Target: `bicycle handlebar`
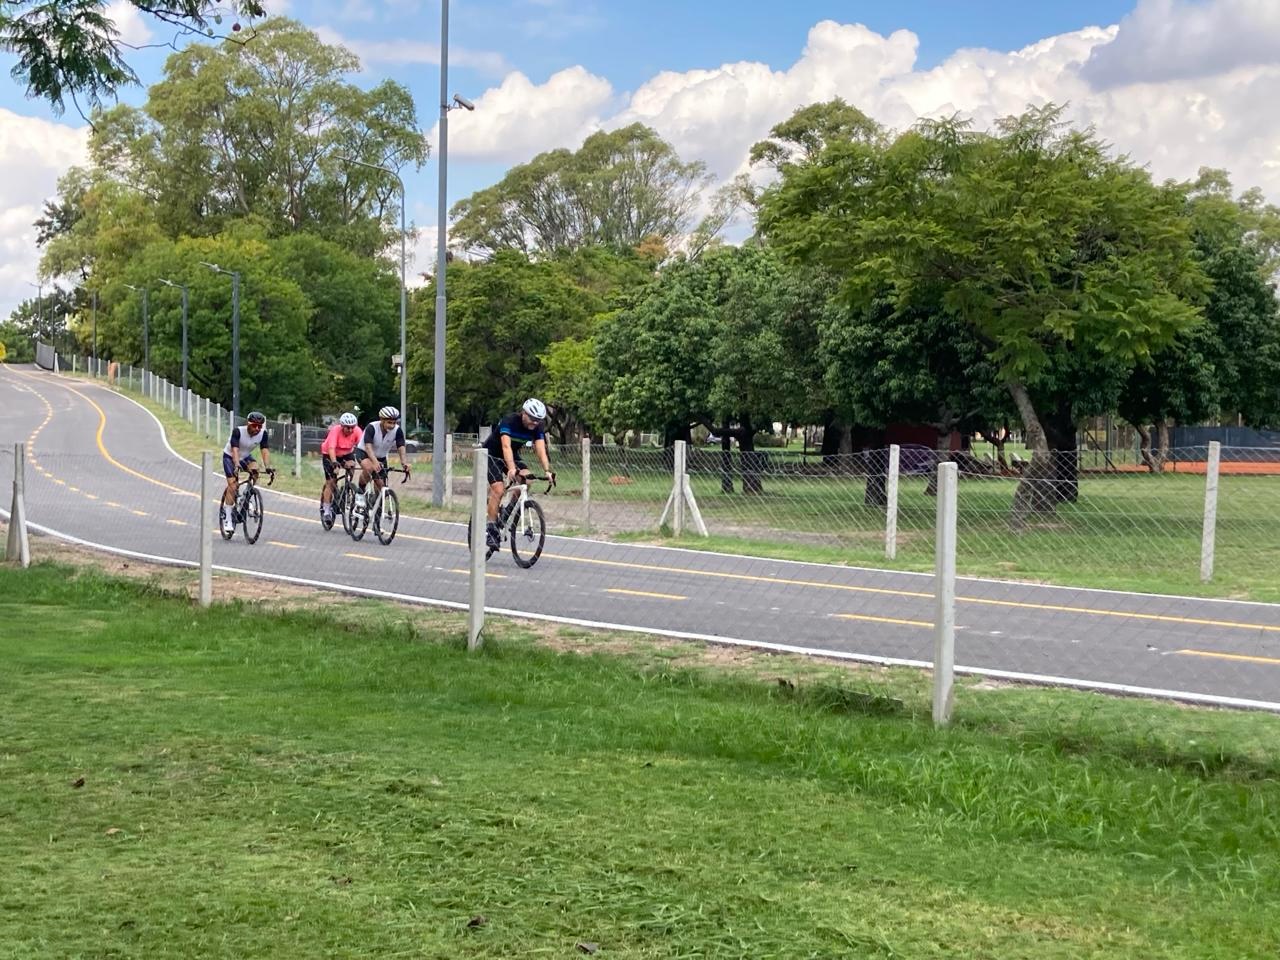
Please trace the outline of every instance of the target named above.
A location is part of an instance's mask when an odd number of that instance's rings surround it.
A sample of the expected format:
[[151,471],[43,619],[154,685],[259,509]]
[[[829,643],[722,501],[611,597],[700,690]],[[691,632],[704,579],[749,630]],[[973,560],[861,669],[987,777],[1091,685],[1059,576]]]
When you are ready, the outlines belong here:
[[507,484],[507,488],[529,481],[547,482],[547,487],[544,493],[549,493],[556,485],[556,480],[554,474],[546,475],[530,474],[522,476],[518,473],[515,479]]
[[273,485],[276,473],[277,472],[275,468],[266,468],[265,471],[256,471],[247,469],[243,469],[238,472],[251,476],[255,473],[265,472],[268,476],[268,485],[269,487]]
[[402,467],[388,467],[384,469],[388,473],[396,472],[403,475],[403,479],[401,480],[401,484],[407,483],[409,478],[409,469]]

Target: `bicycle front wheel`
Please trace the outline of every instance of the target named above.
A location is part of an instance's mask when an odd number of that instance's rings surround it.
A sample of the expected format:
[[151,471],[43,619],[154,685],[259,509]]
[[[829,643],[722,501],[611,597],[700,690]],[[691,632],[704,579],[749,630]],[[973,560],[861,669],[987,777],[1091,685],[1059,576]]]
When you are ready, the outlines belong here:
[[510,530],[510,542],[513,558],[519,566],[526,569],[532,567],[541,555],[545,541],[545,521],[542,509],[539,504],[532,500],[526,500],[523,507],[523,514],[519,508],[514,512]]
[[384,545],[389,545],[395,537],[398,527],[399,515],[398,500],[394,491],[386,489],[383,494],[381,508],[375,513],[372,523],[374,532],[380,543]]
[[344,532],[350,535],[351,523],[351,512],[354,500],[352,485],[345,481],[337,487],[334,502],[335,515],[340,516]]
[[261,495],[256,488],[251,490],[245,498],[243,522],[243,533],[246,540],[249,544],[254,544],[258,540],[262,526],[264,513]]

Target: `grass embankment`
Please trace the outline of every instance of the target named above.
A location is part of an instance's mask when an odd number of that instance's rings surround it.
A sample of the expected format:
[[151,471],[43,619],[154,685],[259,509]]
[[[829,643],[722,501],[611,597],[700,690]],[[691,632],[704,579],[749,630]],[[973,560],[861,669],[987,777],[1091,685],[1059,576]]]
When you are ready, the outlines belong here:
[[[642,642],[625,652],[581,656],[541,647],[518,626],[496,624],[483,653],[467,655],[456,618],[361,601],[272,615],[252,603],[201,610],[152,586],[40,564],[26,572],[0,567],[0,744],[0,955],[77,957],[574,957],[581,941],[614,958],[699,957],[1274,957],[1280,949],[1273,907],[1280,894],[1275,717],[1205,711],[1045,690],[961,688],[960,725],[944,733],[931,730],[916,673],[842,670],[776,657],[763,669],[672,665],[697,647]],[[561,633],[580,653],[611,641]]]

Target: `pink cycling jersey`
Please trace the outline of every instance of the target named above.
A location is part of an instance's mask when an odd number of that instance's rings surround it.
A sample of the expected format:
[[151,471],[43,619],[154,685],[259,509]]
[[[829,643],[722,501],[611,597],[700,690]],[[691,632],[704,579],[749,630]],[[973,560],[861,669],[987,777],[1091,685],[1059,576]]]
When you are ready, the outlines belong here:
[[353,427],[344,435],[342,426],[338,423],[334,423],[330,428],[321,446],[321,454],[336,458],[351,454],[361,442],[363,434],[359,427]]

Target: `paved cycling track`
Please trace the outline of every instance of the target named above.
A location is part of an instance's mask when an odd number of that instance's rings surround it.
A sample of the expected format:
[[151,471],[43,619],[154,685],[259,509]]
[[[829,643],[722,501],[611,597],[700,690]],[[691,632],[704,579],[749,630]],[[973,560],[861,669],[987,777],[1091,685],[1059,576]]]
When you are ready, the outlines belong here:
[[[503,551],[489,562],[485,602],[493,611],[881,662],[927,663],[932,657],[933,584],[931,576],[550,536],[539,564],[525,572]],[[957,668],[991,675],[1177,695],[1207,701],[1238,702],[1280,710],[1280,605],[1157,596],[964,578],[957,583]],[[43,531],[145,556],[189,563],[197,558],[198,468],[170,451],[158,422],[144,408],[103,385],[49,374],[34,368],[0,365],[0,475],[8,508],[9,452],[15,442],[28,441],[27,502],[29,521]],[[403,517],[397,539],[388,547],[321,530],[314,502],[263,488],[267,514],[259,544],[214,539],[214,569],[248,572],[367,594],[391,594],[403,599],[465,604],[468,594],[467,554],[462,524]]]

